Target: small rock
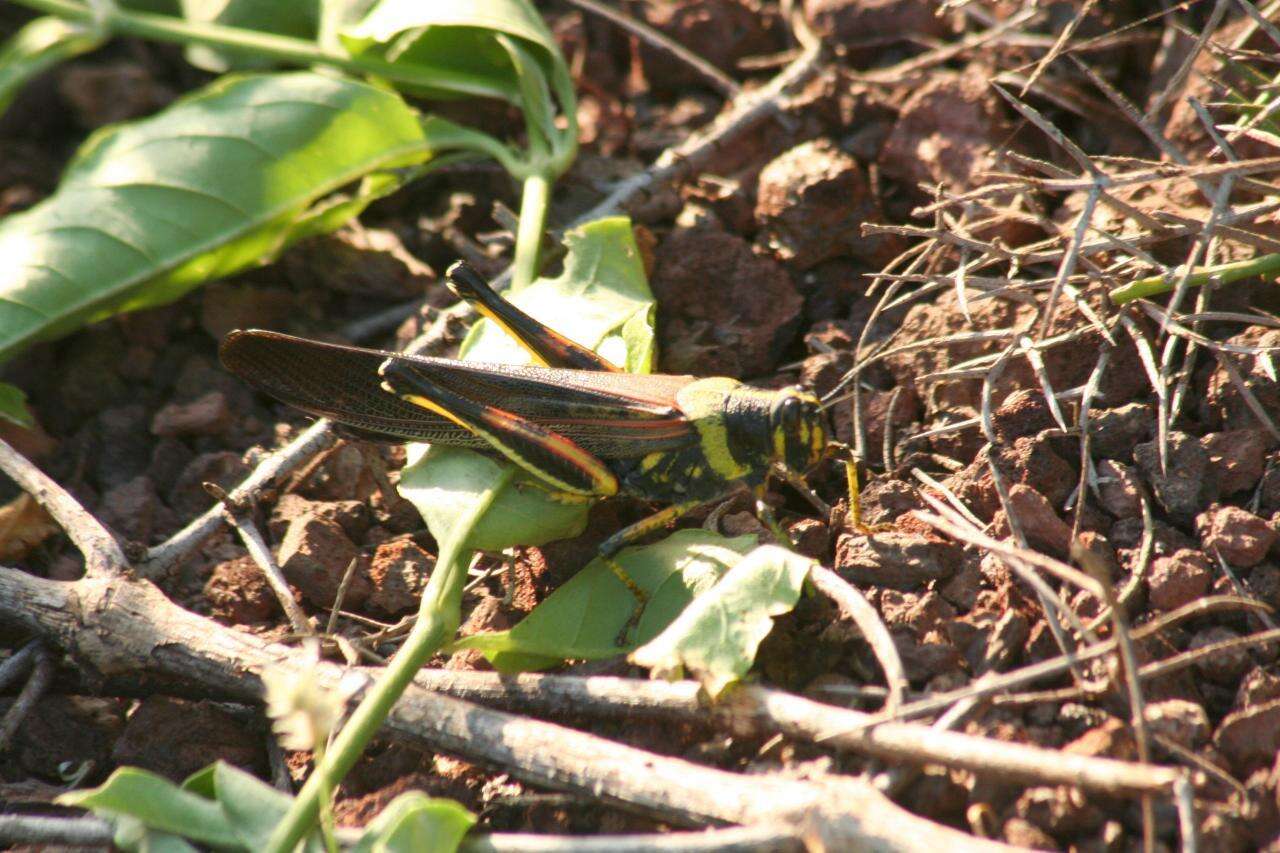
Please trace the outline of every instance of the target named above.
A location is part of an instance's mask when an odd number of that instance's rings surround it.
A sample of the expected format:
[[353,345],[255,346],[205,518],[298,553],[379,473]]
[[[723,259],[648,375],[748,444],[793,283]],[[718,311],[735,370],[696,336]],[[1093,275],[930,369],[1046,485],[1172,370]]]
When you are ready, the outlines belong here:
[[1171,611],[1202,597],[1208,591],[1213,575],[1208,558],[1201,552],[1188,549],[1182,549],[1169,556],[1156,557],[1153,561],[1146,579],[1148,590],[1148,600],[1152,606],[1163,611]]
[[303,242],[284,255],[281,262],[290,281],[295,284],[324,291],[335,291],[365,298],[400,301],[418,297],[438,282],[438,274],[405,248],[399,236],[392,230],[362,226],[353,226]]
[[861,489],[860,500],[863,521],[869,525],[893,523],[906,513],[915,510],[924,508],[924,503],[915,487],[902,480],[894,478],[877,478]]
[[[664,367],[668,372],[741,377],[761,374],[772,368],[779,353],[787,346],[798,329],[803,301],[785,270],[771,259],[756,256],[743,238],[717,230],[703,228],[674,230],[657,248],[651,283],[665,319],[658,330]],[[719,282],[715,289],[708,289],[707,282]]]
[[1267,521],[1241,508],[1228,505],[1214,505],[1196,518],[1196,527],[1206,552],[1219,554],[1233,567],[1249,568],[1261,562],[1276,539],[1277,533]]
[[368,600],[368,605],[389,616],[396,616],[416,608],[427,581],[435,564],[435,558],[425,552],[407,537],[389,541],[378,546],[373,556],[369,570],[369,578],[373,586],[373,591]]
[[[285,577],[300,590],[304,597],[315,606],[323,608],[332,607],[342,580],[351,561],[358,558],[358,551],[341,527],[335,522],[312,515],[302,515],[291,522],[279,547],[278,560]],[[371,585],[366,571],[358,567],[346,592],[343,604],[344,609],[357,609],[370,597]]]
[[1053,428],[1055,424],[1051,411],[1042,392],[1030,389],[1019,389],[1008,395],[1000,406],[992,414],[992,422],[997,438],[1001,444],[1011,444],[1018,438],[1035,436],[1044,430]]
[[1239,778],[1249,770],[1271,764],[1280,748],[1280,699],[1265,703],[1228,714],[1219,725],[1214,735],[1214,746],[1231,762],[1231,768]]
[[1245,429],[1210,434],[1201,438],[1200,442],[1209,455],[1210,461],[1218,473],[1220,495],[1225,496],[1253,488],[1262,476],[1266,443],[1261,430]]
[[[1031,547],[1059,557],[1065,557],[1069,554],[1072,528],[1059,518],[1053,507],[1045,497],[1030,487],[1020,484],[1013,484],[1009,490],[1009,508]],[[1008,520],[997,514],[996,530],[1008,529]]]
[[163,506],[150,479],[144,475],[133,479],[104,493],[97,509],[99,518],[121,536],[134,542],[146,545],[152,544],[152,537],[154,533],[176,527],[177,519],[169,509]]
[[1211,730],[1207,713],[1201,705],[1186,700],[1170,699],[1160,702],[1150,703],[1145,706],[1144,716],[1152,732],[1162,736],[1190,750],[1196,750],[1208,740]]
[[[5,762],[7,770],[16,771],[19,767],[27,773],[50,780],[61,780],[62,764],[67,763],[78,766],[87,761],[95,768],[109,767],[111,746],[124,727],[125,703],[116,699],[54,694],[40,699],[22,721]],[[0,699],[0,713],[7,711],[11,699]]]
[[188,403],[169,403],[157,412],[151,423],[151,433],[160,436],[201,435],[216,435],[225,431],[231,422],[232,414],[226,398],[220,391],[213,390]]
[[974,70],[958,74],[936,73],[914,90],[903,105],[898,120],[881,150],[879,162],[884,174],[902,184],[913,197],[922,193],[918,187],[944,184],[954,191],[972,188],[987,180],[986,174],[997,166],[997,150],[1006,144],[1009,128],[1002,103],[992,91],[987,76]]
[[204,595],[212,606],[212,616],[226,624],[237,625],[250,625],[265,622],[279,611],[279,605],[260,568],[250,556],[244,556],[216,564],[204,588]]
[[956,544],[940,539],[916,534],[891,531],[864,536],[851,534],[842,535],[837,543],[835,569],[854,583],[886,587],[901,590],[912,590],[929,581],[950,577],[958,570],[963,558],[963,549]]
[[1140,493],[1141,485],[1136,472],[1130,466],[1106,458],[1097,465],[1098,485],[1098,492],[1101,504],[1105,510],[1118,519],[1141,517],[1142,507]]
[[983,587],[983,578],[979,560],[965,558],[959,571],[941,586],[940,592],[947,601],[959,608],[966,611],[973,608]]
[[1005,821],[1002,830],[1003,839],[1008,844],[1019,849],[1049,851],[1056,851],[1062,849],[1052,837],[1034,824],[1024,818],[1012,817]]
[[826,523],[817,519],[804,518],[787,525],[787,532],[793,543],[795,551],[820,562],[825,562],[829,559],[831,550],[831,531]]
[[[1240,647],[1221,650],[1210,656],[1199,660],[1195,665],[1195,669],[1206,679],[1215,683],[1227,686],[1234,686],[1237,682],[1253,664],[1248,649]],[[1238,639],[1240,635],[1232,629],[1222,626],[1212,626],[1196,633],[1189,642],[1187,650],[1192,651],[1216,644]]]
[[873,42],[878,45],[886,40],[924,40],[943,39],[950,34],[951,26],[947,18],[938,14],[937,4],[923,0],[805,0],[803,8],[806,19],[815,32],[834,42]]
[[802,270],[837,256],[847,256],[859,259],[877,268],[899,251],[899,241],[887,236],[862,236],[862,223],[882,221],[876,198],[862,169],[856,161],[826,139],[807,141],[785,152],[764,166],[760,173],[755,214],[764,244],[780,260]]
[[1280,511],[1280,461],[1276,457],[1272,457],[1265,472],[1262,477],[1259,488],[1260,504],[1260,512],[1270,514]]
[[956,616],[955,610],[935,592],[930,591],[922,594],[886,589],[880,593],[879,608],[886,623],[892,627],[908,628],[921,637],[942,627]]
[[268,530],[275,539],[283,537],[292,521],[299,516],[309,515],[336,522],[340,525],[353,542],[361,542],[371,526],[369,506],[360,500],[313,501],[294,493],[287,493],[279,498],[269,515]]
[[97,434],[94,451],[88,461],[94,481],[99,488],[107,490],[132,480],[147,469],[153,451],[147,429],[147,411],[143,405],[132,404],[104,409],[96,419]]
[[1253,667],[1241,681],[1237,690],[1234,708],[1239,709],[1247,709],[1276,700],[1280,700],[1280,673],[1272,672],[1261,667]]
[[1148,404],[1130,403],[1115,408],[1091,412],[1089,420],[1090,446],[1095,458],[1106,458],[1126,461],[1130,459],[1136,445],[1151,438],[1154,422],[1154,409]]
[[1063,747],[1064,751],[1073,754],[1098,757],[1107,757],[1131,761],[1137,758],[1136,746],[1130,726],[1125,722],[1116,718],[1110,718]]
[[1039,786],[1026,789],[1014,805],[1014,813],[1052,835],[1082,833],[1096,828],[1101,824],[1102,814],[1096,806],[1090,804],[1083,793],[1077,788],[1065,786],[1051,787]]
[[[1152,534],[1154,545],[1153,554],[1169,556],[1180,549],[1198,550],[1199,543],[1175,527],[1157,518],[1152,522]],[[1144,524],[1142,518],[1127,518],[1116,521],[1109,532],[1109,537],[1117,549],[1135,549],[1140,547],[1144,536]]]
[[[1280,346],[1280,330],[1257,326],[1251,326],[1227,340],[1228,344],[1257,348],[1258,353],[1253,355],[1228,355],[1256,402],[1264,412],[1273,413],[1280,412],[1280,384],[1274,372],[1272,353],[1265,351]],[[1223,367],[1218,366],[1211,375],[1201,402],[1201,412],[1206,422],[1219,421],[1226,430],[1244,429],[1257,430],[1261,425],[1249,402]]]
[[1217,476],[1207,453],[1196,439],[1184,433],[1174,431],[1169,434],[1166,471],[1161,470],[1158,441],[1139,444],[1133,450],[1135,461],[1152,488],[1157,501],[1177,520],[1189,523],[1198,514],[1207,508],[1218,492]]
[[192,702],[154,694],[145,699],[131,715],[123,733],[113,749],[112,758],[117,764],[135,766],[157,773],[176,782],[181,782],[196,771],[216,761],[221,760],[251,772],[261,772],[266,766],[263,736],[210,702]]
[[[724,71],[734,72],[740,58],[782,50],[780,19],[759,4],[742,0],[687,0],[687,2],[646,4],[638,9],[645,22],[676,41],[693,49],[700,57]],[[683,62],[673,62],[667,52],[652,48],[642,40],[639,53],[644,76],[652,88],[663,91],[686,91],[691,87],[706,87],[707,81]]]

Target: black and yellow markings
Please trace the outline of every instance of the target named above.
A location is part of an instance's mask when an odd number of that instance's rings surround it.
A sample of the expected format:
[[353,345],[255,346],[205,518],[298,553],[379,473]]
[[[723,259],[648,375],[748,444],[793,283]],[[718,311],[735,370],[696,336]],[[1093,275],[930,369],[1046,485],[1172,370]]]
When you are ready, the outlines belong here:
[[381,352],[256,330],[231,332],[220,350],[224,365],[254,386],[304,411],[332,419],[365,437],[432,442],[448,446],[471,447],[509,460],[531,476],[531,482],[559,501],[588,501],[621,493],[670,505],[607,538],[598,553],[641,601],[645,595],[613,557],[621,548],[671,523],[695,507],[745,485],[759,496],[773,468],[796,475],[816,463],[824,452],[827,433],[818,399],[797,389],[771,390],[751,388],[731,378],[627,374],[590,350],[549,329],[496,294],[480,276],[463,264],[454,264],[447,276],[453,290],[515,339],[545,367],[486,364]]
[[605,464],[571,440],[532,421],[493,406],[480,404],[454,393],[432,381],[420,372],[388,360],[379,370],[389,390],[404,400],[443,417],[483,438],[490,446],[510,461],[556,488],[571,495],[607,497],[618,493],[618,480]]

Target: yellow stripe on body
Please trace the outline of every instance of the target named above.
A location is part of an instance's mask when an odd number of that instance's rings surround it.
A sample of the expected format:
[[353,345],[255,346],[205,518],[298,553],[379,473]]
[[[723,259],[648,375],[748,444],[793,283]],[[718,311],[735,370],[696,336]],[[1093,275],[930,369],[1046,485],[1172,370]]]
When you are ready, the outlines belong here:
[[[486,416],[495,422],[489,430],[464,419],[434,401],[420,395],[405,394],[402,399],[435,413],[482,438],[513,463],[537,477],[570,494],[597,497],[607,497],[618,493],[617,477],[595,457],[571,441],[552,431],[532,428],[529,422],[493,407],[486,407]],[[580,472],[591,481],[592,485],[588,490],[564,480],[528,459],[502,439],[503,434],[517,433],[525,440],[558,457]]]
[[736,480],[751,473],[751,468],[735,459],[730,449],[724,417],[724,400],[729,393],[740,393],[748,389],[736,380],[724,377],[714,377],[694,381],[677,392],[676,399],[677,406],[693,424],[698,432],[703,454],[713,471],[726,480]]

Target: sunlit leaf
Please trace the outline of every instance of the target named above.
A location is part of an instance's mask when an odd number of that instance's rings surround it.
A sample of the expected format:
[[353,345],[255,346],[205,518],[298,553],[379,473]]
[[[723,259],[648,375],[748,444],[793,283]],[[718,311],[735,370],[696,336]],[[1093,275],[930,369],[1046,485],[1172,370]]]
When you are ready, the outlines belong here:
[[132,818],[151,829],[180,836],[220,848],[239,847],[239,840],[217,803],[184,789],[157,775],[138,768],[126,767],[117,770],[98,788],[61,794],[56,800],[59,804],[86,808],[103,817],[125,816]]
[[727,685],[742,678],[750,669],[759,645],[772,628],[773,617],[790,611],[795,604],[814,561],[777,546],[762,546],[744,557],[711,589],[697,598],[659,635],[631,654],[631,660],[664,676],[679,676],[684,670],[701,681],[710,695],[715,696]]
[[653,544],[626,548],[616,558],[627,573],[650,597],[631,636],[623,637],[633,620],[639,602],[602,560],[597,559],[547,597],[525,619],[508,631],[470,636],[453,643],[456,649],[478,649],[503,673],[545,668],[569,659],[594,659],[622,654],[660,634],[695,597],[714,586],[724,571],[757,545],[754,535],[731,538],[700,529],[683,529]]
[[[323,201],[338,189],[371,174],[427,160],[430,149],[416,115],[396,94],[373,86],[319,74],[297,73],[224,78],[149,119],[105,129],[91,137],[76,155],[55,194],[37,206],[0,222],[0,359],[33,341],[55,336],[112,313],[169,302],[202,283],[272,259],[293,240],[334,224],[333,207]],[[356,202],[337,207],[346,218],[395,183],[371,181]],[[312,215],[317,203],[324,215]]]
[[476,817],[455,801],[441,798],[431,798],[417,790],[396,796],[369,824],[360,840],[353,849],[353,853],[417,853],[424,850],[433,853],[452,853],[457,850],[466,834],[476,822]]

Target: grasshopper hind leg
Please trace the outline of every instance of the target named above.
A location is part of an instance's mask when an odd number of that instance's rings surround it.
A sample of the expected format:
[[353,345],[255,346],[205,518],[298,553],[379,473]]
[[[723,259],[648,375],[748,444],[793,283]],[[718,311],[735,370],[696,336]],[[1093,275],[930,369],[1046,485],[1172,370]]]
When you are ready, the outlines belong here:
[[621,529],[602,542],[598,549],[598,555],[610,570],[635,598],[635,604],[630,617],[620,631],[617,640],[620,646],[627,645],[627,637],[638,624],[645,607],[649,601],[649,594],[635,580],[617,560],[616,556],[621,549],[636,542],[651,533],[664,528],[692,509],[700,505],[702,501],[692,501],[671,505]]

